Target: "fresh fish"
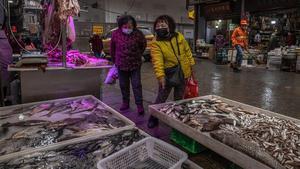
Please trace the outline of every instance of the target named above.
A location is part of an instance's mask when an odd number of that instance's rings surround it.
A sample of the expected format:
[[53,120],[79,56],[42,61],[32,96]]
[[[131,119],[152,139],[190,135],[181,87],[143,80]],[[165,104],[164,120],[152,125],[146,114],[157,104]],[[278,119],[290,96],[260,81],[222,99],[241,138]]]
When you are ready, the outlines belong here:
[[[62,141],[64,141],[88,135],[96,134],[105,131],[123,127],[127,125],[123,120],[118,118],[108,111],[96,100],[88,98],[86,99],[76,99],[65,101],[61,101],[50,103],[46,103],[22,108],[14,111],[19,113],[19,115],[26,115],[26,118],[19,118],[20,121],[7,123],[0,125],[0,147],[4,147],[0,151],[0,155],[4,155],[20,151],[25,149],[45,146]],[[45,119],[56,114],[66,114],[70,117],[57,121],[43,120],[28,120],[37,113]],[[120,146],[111,148],[118,149]],[[38,117],[39,116],[35,116],[34,119]],[[76,114],[77,116],[71,117]],[[25,108],[27,112],[24,112]]]
[[260,148],[259,145],[256,144],[248,141],[241,138],[237,135],[233,133],[229,132],[213,132],[209,134],[214,138],[220,141],[225,144],[230,146],[260,161],[266,164],[272,168],[277,169],[284,169],[286,168],[282,165],[275,159],[271,156],[265,151]]
[[287,120],[280,119],[276,117],[272,117],[259,113],[261,114],[247,113],[237,115],[240,120],[241,124],[238,128],[233,128],[229,126],[222,126],[223,130],[228,132],[232,132],[236,134],[240,137],[250,142],[254,142],[260,146],[264,150],[268,153],[281,164],[287,168],[296,169],[297,167],[297,159],[294,158],[300,156],[300,145],[296,145],[300,140],[300,128],[294,122]]
[[49,111],[47,114],[43,115],[44,116],[50,117],[55,114],[60,113],[67,110],[70,111],[70,106],[68,105],[64,105],[62,106],[53,108],[50,110]]
[[10,118],[18,114],[24,113],[23,114],[27,113],[31,113],[29,112],[35,107],[31,106],[27,106],[25,107],[18,108],[14,110],[13,110],[6,114],[1,114],[0,116],[0,120],[1,120],[5,119]]
[[92,111],[96,108],[97,108],[98,105],[96,104],[94,105],[87,105],[86,107],[78,109],[75,111],[70,111],[69,114],[74,115],[72,114],[77,114],[88,111]]
[[238,123],[238,119],[233,119],[228,112],[233,108],[226,104],[225,104],[219,100],[215,99],[208,100],[194,100],[177,104],[175,103],[169,104],[161,108],[160,111],[168,115],[168,116],[176,118],[176,119],[193,127],[200,131],[209,131],[218,130],[221,124],[229,124]]
[[6,135],[8,131],[8,127],[0,126],[0,139]]
[[[180,104],[173,103],[163,106],[159,111],[186,124],[200,132],[209,132],[222,131],[234,135],[234,137],[230,135],[227,137],[242,139],[242,141],[235,142],[236,144],[243,143],[244,145],[231,146],[265,163],[276,167],[278,162],[282,166],[288,169],[298,169],[300,162],[300,126],[292,121],[280,119],[276,117],[272,117],[259,112],[245,110],[241,107],[233,106],[223,102],[219,99],[201,99],[178,103]],[[249,151],[245,149],[246,142],[256,145],[251,147],[259,147],[260,155],[257,156],[253,154],[253,150]],[[223,143],[227,145],[227,141]],[[224,139],[218,139],[222,141]],[[230,145],[233,143],[228,143]],[[275,159],[277,163],[274,162]]]
[[46,125],[50,123],[49,121],[41,120],[30,120],[26,121],[22,121],[14,123],[6,123],[1,126],[7,128],[14,126],[24,127],[29,126],[33,126]]
[[30,115],[32,115],[40,113],[46,110],[49,110],[53,105],[53,103],[44,103],[46,104],[41,104],[36,106],[30,113]]
[[97,169],[97,164],[98,160],[106,157],[144,138],[139,132],[138,130],[134,129],[132,130],[123,131],[113,135],[107,136],[102,137],[102,138],[84,142],[69,145],[50,151],[37,152],[35,153],[5,161],[0,163],[0,169],[36,169],[41,168],[70,169]]

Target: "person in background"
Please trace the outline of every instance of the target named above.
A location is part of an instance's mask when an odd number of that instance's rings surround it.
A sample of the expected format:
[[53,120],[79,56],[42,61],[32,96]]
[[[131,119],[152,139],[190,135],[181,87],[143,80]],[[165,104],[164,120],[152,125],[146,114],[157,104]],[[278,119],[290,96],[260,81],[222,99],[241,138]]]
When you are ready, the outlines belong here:
[[214,45],[215,44],[216,36],[217,35],[213,35],[213,38],[211,39],[209,43]]
[[223,48],[225,47],[226,41],[222,33],[220,32],[222,31],[218,31],[215,41],[215,45],[214,43],[216,50],[217,51],[218,51]]
[[291,46],[296,45],[296,38],[295,34],[294,34],[290,31],[289,31],[287,36],[286,43],[287,46]]
[[[190,47],[184,37],[181,33],[175,31],[176,25],[173,18],[167,15],[162,15],[157,18],[154,24],[154,28],[156,35],[151,48],[151,55],[155,74],[158,80],[159,86],[158,94],[156,99],[155,104],[164,103],[167,99],[173,88],[174,90],[174,100],[179,100],[183,99],[185,87],[186,82],[184,81],[179,85],[175,86],[170,84],[166,81],[167,74],[166,69],[171,68],[180,64],[185,79],[189,78],[192,73],[192,66],[195,64]],[[159,125],[159,121],[156,117],[151,116],[148,121],[148,128],[153,128]],[[179,64],[178,59],[180,62]]]
[[29,37],[27,37],[24,42],[25,46],[25,49],[29,51],[33,51],[37,49],[36,48],[35,45],[34,45]]
[[37,33],[36,36],[35,34],[32,42],[36,48],[37,50],[41,50],[42,48],[41,44],[42,44],[40,37],[38,37]]
[[254,38],[255,45],[256,44],[257,45],[261,43],[261,36],[258,30]]
[[24,42],[23,42],[21,34],[17,34],[16,36],[16,40],[14,39],[12,35],[11,36],[10,41],[11,41],[10,45],[11,44],[13,51],[14,54],[20,54],[23,49],[21,49],[25,47],[25,46]]
[[122,94],[123,103],[119,111],[127,111],[130,107],[130,81],[132,86],[132,87],[137,107],[137,111],[139,115],[144,115],[143,98],[142,89],[141,76],[142,56],[146,47],[146,41],[145,37],[141,31],[137,29],[137,25],[136,21],[132,16],[128,15],[124,15],[117,19],[118,25],[118,30],[113,31],[111,40],[110,49],[110,53],[113,61],[118,69],[119,82]]
[[268,46],[268,52],[275,49],[276,48],[280,47],[279,40],[280,42],[278,35],[278,31],[276,28],[273,33],[271,35]]
[[8,91],[10,80],[10,75],[7,69],[8,69],[8,65],[12,63],[12,50],[11,45],[10,45],[6,34],[4,30],[5,24],[5,20],[6,18],[5,13],[5,9],[7,1],[3,0],[0,0],[0,71],[1,69],[0,78],[0,106],[3,106],[4,100],[4,98],[8,95]]
[[91,48],[94,53],[95,57],[100,58],[103,50],[103,42],[101,37],[97,34],[93,34],[93,35],[90,39],[89,41],[90,45]]
[[240,26],[235,29],[233,33],[231,38],[233,46],[234,47],[236,48],[237,52],[236,59],[236,63],[232,66],[234,71],[235,72],[239,72],[241,71],[241,67],[243,59],[243,55],[244,51],[248,51],[249,53],[248,46],[248,30],[247,32],[248,26],[248,21],[244,19],[242,19],[240,23]]

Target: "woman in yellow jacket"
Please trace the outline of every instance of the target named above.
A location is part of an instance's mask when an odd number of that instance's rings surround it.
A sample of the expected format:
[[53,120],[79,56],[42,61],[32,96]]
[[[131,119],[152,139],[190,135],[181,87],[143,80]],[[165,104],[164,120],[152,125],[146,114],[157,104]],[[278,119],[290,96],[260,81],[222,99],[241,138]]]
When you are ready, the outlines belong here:
[[[171,17],[166,15],[162,15],[157,18],[154,24],[154,28],[156,36],[152,44],[151,51],[151,55],[155,74],[158,80],[159,84],[159,88],[158,95],[156,99],[155,104],[164,103],[167,99],[173,88],[174,90],[174,100],[179,100],[183,99],[186,81],[182,79],[182,83],[174,85],[168,82],[168,72],[170,72],[165,69],[176,67],[179,63],[185,79],[190,78],[192,71],[192,67],[195,63],[189,46],[183,35],[180,33],[175,31],[176,25],[174,21]],[[152,116],[148,120],[148,128],[155,128],[158,124],[158,119]]]

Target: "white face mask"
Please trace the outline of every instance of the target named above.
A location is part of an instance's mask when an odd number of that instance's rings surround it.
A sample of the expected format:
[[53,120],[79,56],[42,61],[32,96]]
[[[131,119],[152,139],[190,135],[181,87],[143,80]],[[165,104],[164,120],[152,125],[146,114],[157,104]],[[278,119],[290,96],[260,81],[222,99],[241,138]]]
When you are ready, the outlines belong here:
[[122,32],[129,35],[130,34],[133,32],[133,29],[122,28]]

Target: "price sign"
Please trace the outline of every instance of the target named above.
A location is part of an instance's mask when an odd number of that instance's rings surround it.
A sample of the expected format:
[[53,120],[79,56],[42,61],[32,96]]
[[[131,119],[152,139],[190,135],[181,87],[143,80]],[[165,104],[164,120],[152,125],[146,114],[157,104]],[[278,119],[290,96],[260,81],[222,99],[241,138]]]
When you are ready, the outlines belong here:
[[93,28],[93,34],[99,34],[99,35],[103,34],[104,30],[103,26],[101,25],[94,25]]

